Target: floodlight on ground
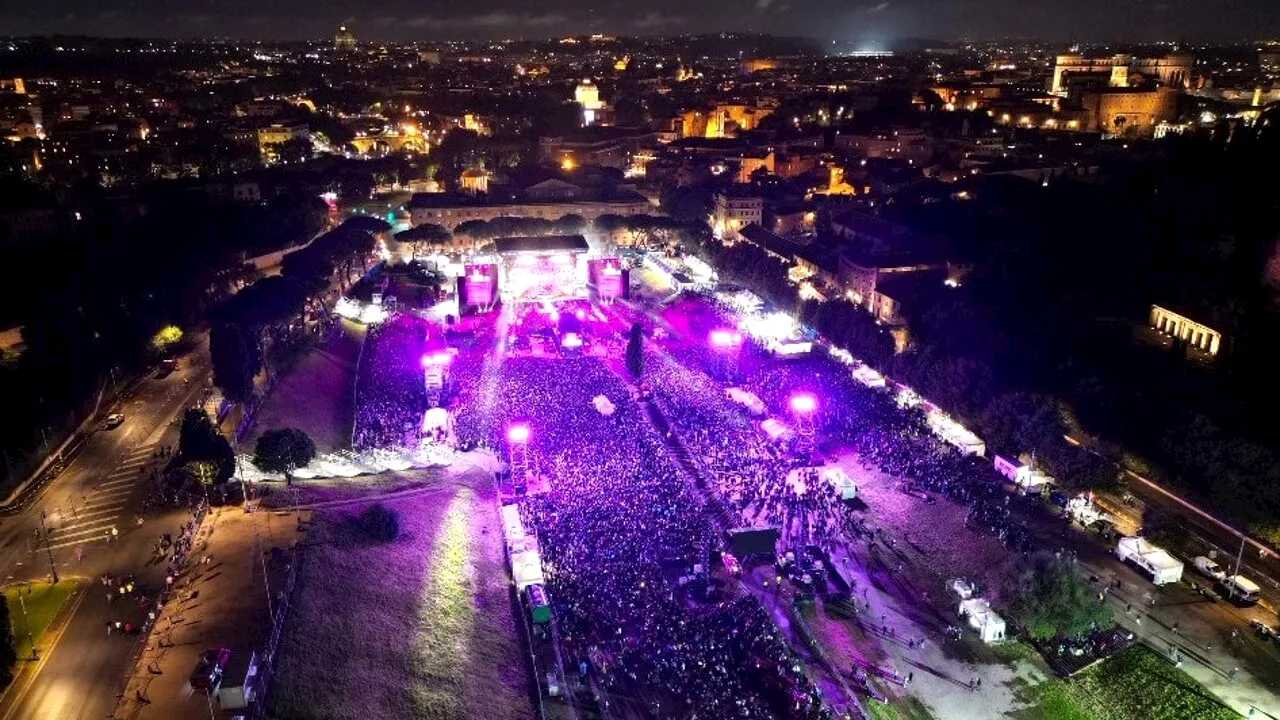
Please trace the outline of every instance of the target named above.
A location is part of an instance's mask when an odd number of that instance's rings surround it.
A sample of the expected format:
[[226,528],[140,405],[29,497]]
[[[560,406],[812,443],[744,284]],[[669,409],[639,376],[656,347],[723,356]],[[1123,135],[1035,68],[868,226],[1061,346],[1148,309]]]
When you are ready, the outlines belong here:
[[522,444],[528,441],[530,434],[529,426],[525,424],[517,424],[509,427],[507,433],[508,440],[513,443]]

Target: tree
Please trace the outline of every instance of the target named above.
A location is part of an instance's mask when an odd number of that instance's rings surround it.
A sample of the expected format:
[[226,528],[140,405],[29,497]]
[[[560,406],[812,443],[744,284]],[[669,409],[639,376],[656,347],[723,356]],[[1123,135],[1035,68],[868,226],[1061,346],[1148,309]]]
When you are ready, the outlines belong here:
[[453,233],[449,232],[444,226],[432,223],[426,223],[409,229],[396,234],[395,240],[402,243],[409,243],[413,248],[413,253],[415,257],[421,253],[424,246],[429,248],[434,246],[438,247],[447,245],[453,240]]
[[210,352],[214,375],[214,383],[222,391],[225,396],[235,402],[245,402],[253,396],[253,379],[256,374],[258,362],[254,360],[240,328],[232,324],[216,325],[210,335]]
[[981,418],[981,424],[987,440],[997,448],[1003,448],[1014,453],[1029,452],[1041,454],[1052,454],[1058,445],[1062,443],[1066,429],[1059,410],[1053,398],[1046,395],[1024,392],[1013,392],[999,396],[988,405]]
[[380,503],[367,507],[360,515],[359,524],[361,528],[370,539],[380,542],[390,542],[396,540],[400,534],[400,523],[399,514]]
[[1039,552],[1033,556],[1031,566],[1013,578],[1006,589],[1005,596],[1010,598],[1009,615],[1034,638],[1044,640],[1060,637],[1077,637],[1095,628],[1108,625],[1112,618],[1111,608],[1099,601],[1093,588],[1084,581],[1073,562],[1048,552]]
[[150,342],[150,346],[157,356],[163,357],[183,339],[183,331],[178,327],[171,324],[160,329],[152,338]]
[[280,428],[265,432],[257,440],[252,461],[255,467],[264,472],[278,473],[283,476],[287,484],[291,484],[291,475],[293,471],[310,463],[316,457],[316,449],[314,443],[304,431],[296,428]]
[[561,235],[571,235],[582,234],[586,227],[586,221],[581,214],[570,213],[562,216],[553,222],[553,233]]
[[0,594],[0,685],[5,685],[13,679],[13,672],[17,662],[16,643],[12,628],[12,622],[6,595]]
[[643,353],[643,329],[639,323],[634,323],[631,328],[629,340],[626,349],[626,365],[628,370],[633,377],[638,379],[643,373],[644,360]]
[[198,463],[205,465],[197,474],[208,476],[211,483],[222,484],[234,476],[235,462],[234,452],[227,438],[219,433],[204,408],[190,408],[183,414],[178,450],[179,457],[187,465]]

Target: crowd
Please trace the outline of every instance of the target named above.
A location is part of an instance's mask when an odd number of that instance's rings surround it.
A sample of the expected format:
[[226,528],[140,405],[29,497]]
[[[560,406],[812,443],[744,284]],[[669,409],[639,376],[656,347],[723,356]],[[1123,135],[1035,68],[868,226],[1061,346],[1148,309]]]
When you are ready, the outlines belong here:
[[[648,350],[645,377],[663,411],[697,463],[745,525],[754,522],[778,525],[787,544],[823,546],[857,537],[869,537],[867,524],[816,473],[801,468],[806,463],[784,444],[767,438],[758,423],[725,396],[723,361],[714,354],[696,352],[696,343],[672,343]],[[820,354],[774,362],[759,362],[760,350],[748,343],[741,352],[737,384],[756,395],[783,424],[796,424],[787,407],[794,392],[813,393],[819,400],[815,419],[818,435],[828,445],[852,451],[866,464],[901,480],[905,491],[926,498],[933,492],[970,506],[970,526],[990,532],[1011,550],[1027,553],[1035,549],[1029,530],[1009,514],[1006,497],[985,461],[964,456],[935,438],[919,410],[901,407],[889,390],[867,388],[853,380],[847,367]],[[716,312],[702,312],[685,321],[692,330],[731,322]],[[681,313],[689,313],[690,300],[684,300]]]
[[[488,446],[504,454],[507,428],[515,422],[528,423],[530,472],[545,481],[529,485],[548,490],[524,498],[521,514],[539,539],[549,593],[568,660],[618,702],[641,702],[643,714],[660,717],[825,718],[828,711],[766,611],[750,597],[704,604],[688,594],[674,579],[721,550],[723,523],[712,519],[727,506],[730,523],[778,525],[788,547],[827,546],[870,535],[866,523],[787,442],[765,436],[755,419],[726,397],[724,360],[691,340],[728,321],[719,309],[685,317],[681,341],[647,343],[642,388],[666,419],[673,436],[663,439],[619,378],[603,361],[587,357],[532,357],[517,352],[500,359],[480,352],[462,352],[451,368],[456,437],[463,447]],[[859,386],[844,366],[820,356],[767,363],[748,342],[736,371],[741,387],[757,395],[784,423],[794,423],[787,409],[791,395],[801,390],[818,396],[817,432],[822,444],[854,450],[864,462],[901,479],[913,493],[937,492],[971,506],[970,521],[1018,550],[1030,550],[1029,535],[1012,521],[988,469],[935,440],[918,411],[901,408],[889,392]],[[357,382],[356,447],[397,444],[416,433],[426,402],[419,361],[426,330],[416,319],[396,317],[370,333]],[[706,498],[685,477],[669,447],[682,447],[714,495]],[[528,335],[557,320],[534,310],[513,326],[515,335]],[[603,394],[615,411],[605,416],[591,402]]]
[[427,405],[424,375],[421,359],[428,331],[427,323],[411,315],[395,312],[383,324],[370,326],[359,363],[356,386],[356,409],[352,444],[357,450],[413,445]]
[[[533,471],[548,480],[550,491],[527,498],[521,507],[527,524],[536,531],[564,648],[614,697],[638,698],[644,713],[656,717],[827,718],[822,702],[764,609],[750,597],[706,606],[693,602],[665,570],[704,562],[720,539],[699,494],[684,480],[669,450],[617,377],[598,360],[586,359],[507,358],[493,383],[458,371],[459,404],[457,427],[462,442],[503,446],[505,429],[511,422],[529,422],[529,453]],[[616,406],[613,415],[602,415],[592,406],[592,398],[603,393]],[[483,403],[480,392],[496,396]]]

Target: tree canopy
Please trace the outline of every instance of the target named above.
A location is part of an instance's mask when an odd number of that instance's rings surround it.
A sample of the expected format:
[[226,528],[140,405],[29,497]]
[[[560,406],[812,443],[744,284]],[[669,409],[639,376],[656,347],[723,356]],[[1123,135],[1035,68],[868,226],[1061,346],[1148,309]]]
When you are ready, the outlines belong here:
[[302,430],[295,428],[279,428],[264,432],[257,440],[252,462],[260,471],[281,474],[287,482],[291,482],[293,471],[310,463],[316,457],[316,448],[310,437]]
[[1078,637],[1093,629],[1107,626],[1112,620],[1112,611],[1105,603],[1098,601],[1097,592],[1082,578],[1074,561],[1046,552],[1038,552],[1032,558],[1031,566],[1010,579],[1005,595],[1009,599],[1008,610],[1010,616],[1034,638],[1045,640],[1061,637]]

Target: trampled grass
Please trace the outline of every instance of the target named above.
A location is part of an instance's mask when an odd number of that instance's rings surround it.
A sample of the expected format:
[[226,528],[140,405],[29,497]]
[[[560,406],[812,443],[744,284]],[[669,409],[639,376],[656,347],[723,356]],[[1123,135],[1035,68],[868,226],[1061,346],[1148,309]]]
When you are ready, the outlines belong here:
[[1238,720],[1239,715],[1216,699],[1205,687],[1146,646],[1137,645],[1067,681],[1052,679],[1031,688],[1026,692],[1033,705],[1017,714],[1020,720],[1204,720]]
[[374,544],[365,539],[351,520],[365,508],[361,505],[317,512],[303,560],[270,702],[271,715],[281,720],[404,719],[446,720],[470,718],[512,719],[532,717],[523,652],[513,616],[501,545],[501,530],[486,479],[478,479],[475,487],[451,485],[431,493],[385,502],[401,516],[402,538],[390,544]]

